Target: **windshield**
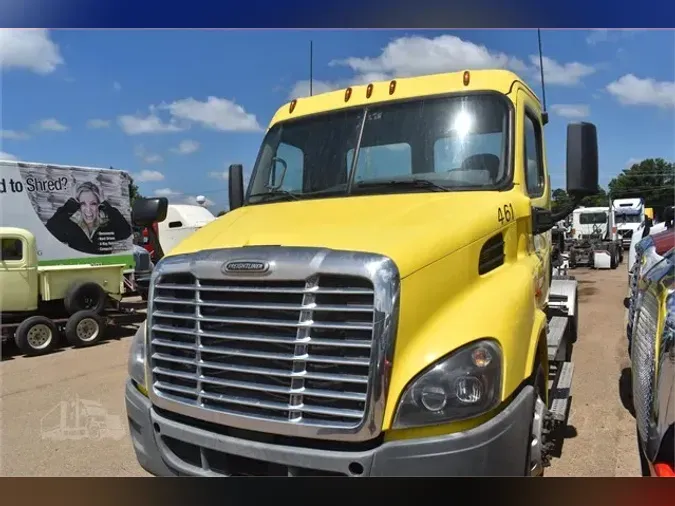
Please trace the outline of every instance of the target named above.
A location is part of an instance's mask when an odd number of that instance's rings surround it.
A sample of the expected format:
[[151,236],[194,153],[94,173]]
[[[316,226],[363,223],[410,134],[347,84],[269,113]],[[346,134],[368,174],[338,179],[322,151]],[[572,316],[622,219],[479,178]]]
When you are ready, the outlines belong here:
[[[277,197],[304,198],[366,192],[370,193],[475,189],[492,189],[503,183],[509,174],[506,158],[509,111],[505,97],[494,94],[433,98],[356,108],[287,121],[273,126],[266,135],[259,153],[248,192],[248,203],[266,202],[272,194]],[[420,180],[432,181],[433,185],[415,185]],[[394,181],[412,184],[389,184]]]
[[643,221],[641,215],[636,213],[616,213],[616,220],[618,224],[640,223]]
[[594,213],[580,213],[579,219],[580,225],[595,224],[605,224],[607,220],[607,214],[603,212],[596,212]]

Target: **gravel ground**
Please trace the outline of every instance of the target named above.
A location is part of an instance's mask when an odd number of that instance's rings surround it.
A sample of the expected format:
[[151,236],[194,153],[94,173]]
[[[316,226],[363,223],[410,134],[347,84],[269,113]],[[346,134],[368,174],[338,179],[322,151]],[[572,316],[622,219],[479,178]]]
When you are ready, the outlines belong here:
[[[86,349],[64,349],[47,356],[28,358],[16,355],[13,346],[4,346],[0,372],[0,476],[148,476],[137,463],[128,435],[123,394],[128,349],[134,328],[124,328],[101,345]],[[625,335],[623,299],[627,289],[625,264],[614,271],[592,271],[581,269],[573,271],[580,283],[580,334],[574,353],[575,371],[571,412],[561,458],[555,459],[546,471],[547,476],[639,476],[639,463],[635,440],[634,420],[625,406],[626,369],[628,365]],[[105,418],[107,427],[120,427],[93,439],[89,437],[86,427],[79,427],[69,418],[76,410],[74,406]],[[67,439],[59,438],[64,421],[72,429]]]

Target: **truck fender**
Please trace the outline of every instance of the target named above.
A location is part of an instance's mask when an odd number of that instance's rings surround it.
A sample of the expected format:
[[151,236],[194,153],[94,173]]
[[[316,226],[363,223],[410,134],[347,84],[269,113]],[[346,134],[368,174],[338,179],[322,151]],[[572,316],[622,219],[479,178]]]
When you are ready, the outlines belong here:
[[531,335],[526,364],[526,368],[523,377],[530,380],[535,371],[535,363],[540,362],[546,371],[548,370],[547,325],[548,323],[545,312],[539,310],[535,312],[535,317]]

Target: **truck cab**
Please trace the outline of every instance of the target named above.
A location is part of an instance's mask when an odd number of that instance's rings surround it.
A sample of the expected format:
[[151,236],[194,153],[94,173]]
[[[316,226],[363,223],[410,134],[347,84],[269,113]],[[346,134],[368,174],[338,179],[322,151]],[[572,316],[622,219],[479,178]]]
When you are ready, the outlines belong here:
[[[502,70],[481,70],[399,79],[353,87],[292,101],[278,109],[264,138],[245,193],[242,165],[230,166],[230,212],[190,235],[157,264],[151,280],[147,324],[137,332],[130,351],[126,401],[134,447],[141,466],[154,475],[400,476],[540,475],[548,461],[546,434],[565,416],[573,368],[569,358],[577,330],[576,283],[551,279],[551,228],[563,216],[553,215],[543,130],[547,117],[531,88],[515,74]],[[583,123],[568,126],[567,192],[577,198],[597,192],[597,139],[594,125]],[[139,226],[166,213],[166,199],[137,200],[133,211]]]
[[631,242],[632,235],[635,231],[645,220],[645,209],[643,200],[640,198],[626,198],[622,199],[614,199],[612,203],[617,229],[620,238],[624,249],[629,249]]
[[27,230],[13,227],[0,227],[0,313],[4,314],[16,312],[33,311],[38,308],[38,262],[35,236]]

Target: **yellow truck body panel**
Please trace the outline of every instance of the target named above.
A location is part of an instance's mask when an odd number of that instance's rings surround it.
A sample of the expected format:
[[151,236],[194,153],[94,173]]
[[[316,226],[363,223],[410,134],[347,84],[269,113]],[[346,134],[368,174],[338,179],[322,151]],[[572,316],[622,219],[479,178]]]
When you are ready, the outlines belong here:
[[[402,277],[401,306],[393,367],[383,429],[390,429],[398,401],[406,385],[418,373],[444,355],[481,336],[497,338],[504,354],[503,401],[531,374],[540,335],[545,340],[546,316],[543,309],[549,283],[550,233],[531,239],[531,205],[550,209],[550,188],[548,177],[542,197],[533,199],[525,193],[522,149],[515,148],[513,187],[504,191],[478,191],[392,194],[295,201],[243,207],[230,212],[199,230],[172,250],[171,256],[212,249],[265,245],[317,247],[382,254],[394,260]],[[372,97],[366,100],[366,86],[355,86],[348,106],[355,106],[408,98],[438,95],[449,90],[460,92],[495,90],[505,94],[519,112],[522,99],[538,115],[542,111],[533,92],[510,71],[471,71],[470,86],[462,86],[462,72],[396,80],[396,92],[393,97],[388,92],[389,82],[375,83]],[[298,100],[293,113],[284,105],[274,116],[272,124],[300,116],[335,110],[345,106],[343,90]],[[476,268],[481,247],[488,238],[501,230],[505,235],[505,265],[486,275],[479,276]],[[523,146],[522,113],[515,112],[515,146]],[[500,223],[497,210],[511,205],[514,215],[509,222]],[[445,433],[465,429],[467,424],[478,424],[480,419],[450,425],[442,429]],[[544,347],[540,357],[545,367],[547,359]],[[415,433],[439,430],[433,427],[420,429]]]

